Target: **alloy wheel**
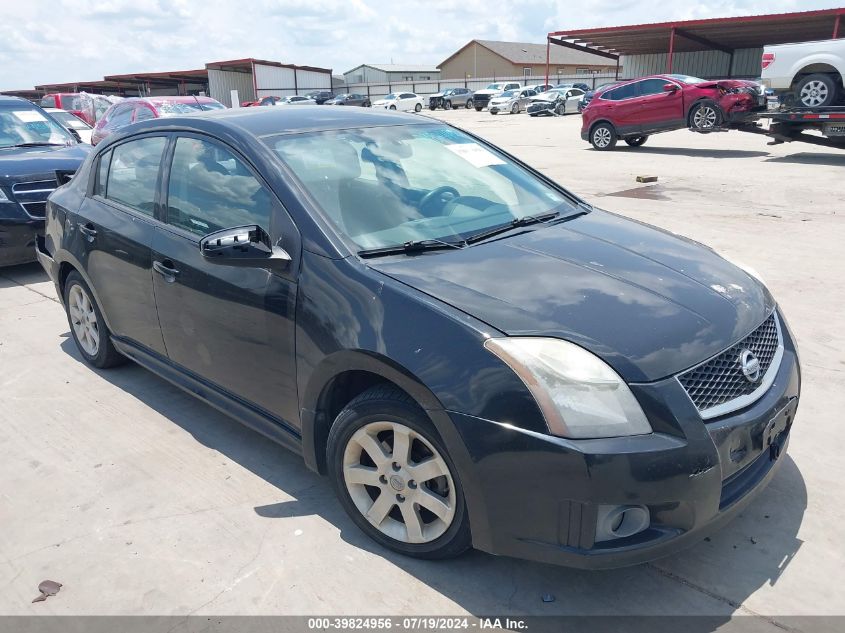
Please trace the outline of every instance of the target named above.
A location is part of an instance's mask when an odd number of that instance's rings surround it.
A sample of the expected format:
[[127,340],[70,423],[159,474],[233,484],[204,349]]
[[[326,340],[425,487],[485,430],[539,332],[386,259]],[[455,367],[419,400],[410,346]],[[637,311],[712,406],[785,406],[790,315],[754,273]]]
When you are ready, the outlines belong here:
[[800,95],[801,102],[804,106],[811,107],[816,107],[820,106],[827,101],[829,93],[829,87],[824,83],[820,81],[810,81],[802,87]]
[[385,421],[366,424],[357,430],[348,441],[343,456],[343,479],[351,500],[364,518],[384,535],[404,543],[426,543],[436,540],[448,530],[455,516],[457,498],[453,478],[446,462],[437,450],[424,436],[403,424]]
[[601,148],[605,148],[610,144],[611,140],[611,133],[609,129],[605,127],[598,127],[594,132],[593,136],[595,145]]
[[695,128],[700,129],[712,129],[716,124],[718,117],[717,112],[710,106],[706,105],[698,108],[693,116],[693,123]]
[[98,355],[100,341],[100,333],[96,314],[93,303],[86,292],[80,285],[76,284],[69,290],[69,310],[72,326],[77,340],[80,346],[86,354],[93,357]]

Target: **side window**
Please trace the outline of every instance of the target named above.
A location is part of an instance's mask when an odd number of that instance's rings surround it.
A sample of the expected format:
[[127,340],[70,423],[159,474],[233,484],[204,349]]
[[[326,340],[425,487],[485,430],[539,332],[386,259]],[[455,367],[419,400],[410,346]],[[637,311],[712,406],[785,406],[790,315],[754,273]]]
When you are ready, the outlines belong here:
[[631,83],[619,87],[609,91],[601,96],[606,100],[622,100],[638,96],[638,83]]
[[135,110],[135,121],[138,122],[155,118],[154,112],[145,106],[141,106]]
[[94,188],[94,195],[106,196],[106,187],[112,151],[110,150],[100,156],[97,171],[97,179]]
[[176,143],[169,179],[167,209],[167,223],[201,236],[215,231],[244,225],[257,224],[269,232],[270,215],[273,204],[271,196],[240,159],[226,149],[214,143],[189,137],[179,137]]
[[131,121],[131,117],[134,109],[130,106],[124,106],[116,109],[109,118],[106,126],[111,129],[117,129],[128,125]]
[[639,82],[640,90],[640,96],[643,96],[657,94],[661,94],[664,92],[663,87],[666,83],[671,83],[666,80],[660,79],[650,79]]
[[112,150],[112,158],[109,168],[106,194],[108,199],[121,203],[149,216],[154,216],[154,205],[159,169],[166,141],[165,137],[148,137],[123,143]]
[[568,95],[571,97],[576,97],[581,96],[585,93],[582,90],[575,88],[568,91]]
[[403,99],[410,99],[415,97],[415,95],[408,93],[403,93],[399,96]]
[[42,98],[40,104],[42,108],[56,108],[56,101],[54,96],[47,96]]

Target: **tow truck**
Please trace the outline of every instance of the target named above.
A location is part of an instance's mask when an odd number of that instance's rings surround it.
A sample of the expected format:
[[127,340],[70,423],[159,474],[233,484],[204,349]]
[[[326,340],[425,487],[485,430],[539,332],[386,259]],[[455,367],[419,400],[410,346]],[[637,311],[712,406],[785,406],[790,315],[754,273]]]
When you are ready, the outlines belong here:
[[[767,144],[774,145],[796,141],[808,143],[820,146],[845,149],[845,107],[838,106],[803,108],[797,107],[761,112],[756,115],[754,120],[747,123],[737,125],[735,129],[742,131],[764,135],[773,139]],[[813,130],[818,134],[807,134]]]

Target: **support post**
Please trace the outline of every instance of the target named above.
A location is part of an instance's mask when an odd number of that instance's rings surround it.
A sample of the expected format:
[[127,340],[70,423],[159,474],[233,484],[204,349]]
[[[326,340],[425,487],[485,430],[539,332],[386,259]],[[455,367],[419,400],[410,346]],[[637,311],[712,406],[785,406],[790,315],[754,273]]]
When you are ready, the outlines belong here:
[[620,60],[618,56],[616,60],[615,76],[615,80],[619,80]]
[[549,76],[550,54],[550,37],[547,35],[546,57],[545,78],[545,84],[548,85],[549,83]]
[[671,74],[673,71],[673,65],[674,49],[676,30],[673,26],[670,31],[670,36],[668,57],[667,70],[667,74]]
[[840,31],[841,24],[842,18],[842,13],[837,14],[834,24],[832,39],[838,39]]

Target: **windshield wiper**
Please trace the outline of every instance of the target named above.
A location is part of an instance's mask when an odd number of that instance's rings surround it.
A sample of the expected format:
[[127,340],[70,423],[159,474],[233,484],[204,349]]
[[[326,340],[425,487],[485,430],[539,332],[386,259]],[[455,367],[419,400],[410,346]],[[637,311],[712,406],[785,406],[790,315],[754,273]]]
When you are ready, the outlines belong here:
[[517,218],[506,224],[496,226],[469,236],[465,240],[467,244],[472,244],[506,232],[515,228],[528,226],[539,223],[546,223],[558,217],[560,213],[556,211],[543,214],[525,216],[521,218]]
[[427,239],[425,240],[416,240],[394,245],[358,251],[358,255],[362,257],[374,257],[398,254],[413,254],[429,250],[440,250],[448,248],[460,249],[466,246],[466,241],[451,242],[437,239]]
[[62,143],[42,142],[26,142],[24,143],[15,144],[13,145],[3,146],[3,149],[12,148],[25,148],[30,147],[53,146],[62,146],[67,145]]

